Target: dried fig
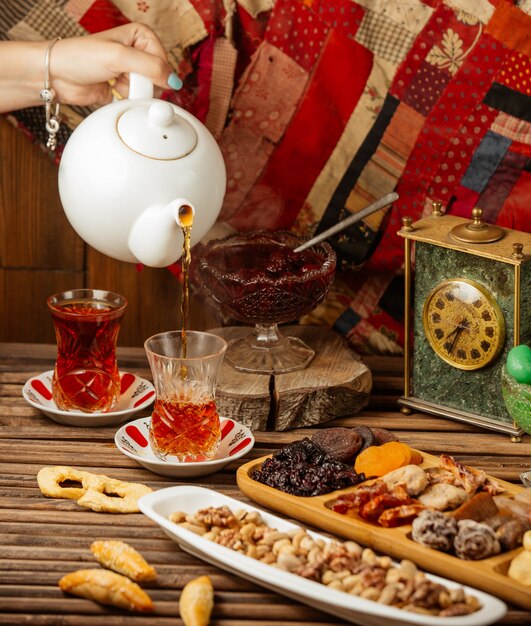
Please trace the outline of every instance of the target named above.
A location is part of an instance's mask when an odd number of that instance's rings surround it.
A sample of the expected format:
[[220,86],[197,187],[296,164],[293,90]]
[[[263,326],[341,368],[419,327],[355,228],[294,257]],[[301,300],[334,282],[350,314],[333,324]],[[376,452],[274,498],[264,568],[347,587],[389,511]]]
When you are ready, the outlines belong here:
[[345,463],[353,459],[363,442],[362,438],[355,429],[336,427],[321,430],[315,433],[312,437],[312,442],[320,448],[335,460]]
[[371,446],[377,445],[376,443],[376,439],[373,433],[372,429],[366,426],[357,426],[353,428],[362,438],[363,442],[360,448],[357,452],[358,454],[367,448]]
[[378,446],[390,442],[399,442],[399,439],[397,435],[386,429],[380,428],[371,428],[373,434],[375,438],[375,443],[373,444]]

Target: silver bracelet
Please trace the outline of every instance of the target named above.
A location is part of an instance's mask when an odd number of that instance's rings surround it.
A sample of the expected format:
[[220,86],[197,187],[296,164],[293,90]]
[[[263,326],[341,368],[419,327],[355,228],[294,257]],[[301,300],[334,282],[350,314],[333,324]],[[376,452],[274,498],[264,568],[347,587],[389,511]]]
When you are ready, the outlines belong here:
[[57,142],[57,132],[59,131],[60,123],[59,111],[60,107],[59,103],[55,103],[53,114],[52,112],[53,102],[56,94],[50,84],[50,58],[52,47],[62,38],[58,37],[50,42],[46,51],[45,60],[45,74],[44,87],[40,92],[40,100],[44,103],[45,109],[46,122],[45,127],[48,133],[48,137],[46,147],[52,151],[56,150]]

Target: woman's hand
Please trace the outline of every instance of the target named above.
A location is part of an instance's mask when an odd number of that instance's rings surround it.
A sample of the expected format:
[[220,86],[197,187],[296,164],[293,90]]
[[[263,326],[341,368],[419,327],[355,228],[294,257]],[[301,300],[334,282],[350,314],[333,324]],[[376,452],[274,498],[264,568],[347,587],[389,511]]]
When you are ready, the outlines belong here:
[[[151,29],[141,24],[131,23],[107,31],[83,37],[65,39],[57,42],[52,50],[50,64],[50,81],[59,102],[71,104],[84,105],[96,103],[102,104],[112,101],[112,87],[123,96],[128,96],[128,76],[131,71],[144,75],[161,88],[180,87],[182,84],[167,61],[167,55],[160,40]],[[113,81],[113,87],[108,83]]]
[[[128,74],[134,72],[147,76],[157,87],[179,89],[182,85],[180,79],[174,74],[161,41],[150,28],[141,24],[132,23],[91,35],[62,39],[56,42],[50,53],[50,83],[56,94],[56,101],[66,104],[80,105],[103,104],[111,101],[113,88],[123,96],[128,95]],[[8,111],[42,104],[39,95],[44,85],[45,73],[45,57],[50,41],[31,42],[11,41],[1,41],[0,46],[0,112]]]

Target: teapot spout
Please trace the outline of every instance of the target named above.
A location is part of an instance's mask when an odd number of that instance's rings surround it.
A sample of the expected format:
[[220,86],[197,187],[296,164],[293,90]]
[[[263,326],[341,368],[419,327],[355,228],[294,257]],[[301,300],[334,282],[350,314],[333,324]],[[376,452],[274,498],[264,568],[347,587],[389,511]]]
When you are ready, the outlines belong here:
[[182,255],[183,235],[182,231],[183,227],[192,225],[195,213],[195,209],[189,200],[182,198],[178,198],[165,205],[155,205],[145,209],[135,221],[128,238],[128,247],[138,262],[150,267],[167,267],[179,259]]

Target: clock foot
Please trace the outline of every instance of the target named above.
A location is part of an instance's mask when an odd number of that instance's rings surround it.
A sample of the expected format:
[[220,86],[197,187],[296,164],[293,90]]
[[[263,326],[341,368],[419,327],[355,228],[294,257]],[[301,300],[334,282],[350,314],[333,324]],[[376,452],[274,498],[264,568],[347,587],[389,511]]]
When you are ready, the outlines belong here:
[[514,443],[521,443],[522,441],[522,437],[521,435],[519,436],[515,435],[510,437],[510,441]]
[[405,415],[410,415],[413,413],[412,409],[404,406],[400,408],[400,412]]

